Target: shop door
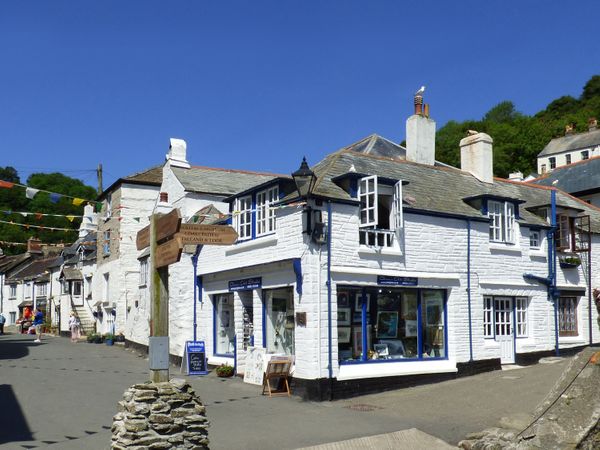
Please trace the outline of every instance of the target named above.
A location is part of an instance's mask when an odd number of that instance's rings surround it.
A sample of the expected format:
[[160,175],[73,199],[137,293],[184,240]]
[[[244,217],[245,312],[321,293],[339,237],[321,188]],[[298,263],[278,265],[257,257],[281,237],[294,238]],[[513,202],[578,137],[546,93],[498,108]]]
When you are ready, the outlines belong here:
[[513,331],[513,299],[509,297],[494,297],[495,321],[495,340],[500,344],[501,362],[503,364],[511,364],[515,362],[515,355]]
[[267,309],[266,313],[267,333],[267,351],[270,353],[276,353],[290,355],[294,355],[294,316],[293,293],[291,289],[279,289],[275,290],[266,290]]
[[234,353],[234,340],[235,332],[234,315],[233,296],[229,294],[227,295],[220,295],[216,297],[216,336],[216,345],[215,352],[220,355],[229,355]]

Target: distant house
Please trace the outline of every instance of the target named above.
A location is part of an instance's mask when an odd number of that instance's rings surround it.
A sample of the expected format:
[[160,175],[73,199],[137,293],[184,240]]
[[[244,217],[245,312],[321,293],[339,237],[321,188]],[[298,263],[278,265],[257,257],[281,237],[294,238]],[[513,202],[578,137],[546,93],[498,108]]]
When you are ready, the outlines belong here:
[[566,126],[565,136],[553,139],[545,147],[538,155],[537,160],[537,169],[539,174],[543,175],[551,172],[558,168],[589,159],[596,156],[600,156],[600,130],[597,126],[597,121],[594,117],[589,120],[588,131],[580,133],[575,133],[571,125]]

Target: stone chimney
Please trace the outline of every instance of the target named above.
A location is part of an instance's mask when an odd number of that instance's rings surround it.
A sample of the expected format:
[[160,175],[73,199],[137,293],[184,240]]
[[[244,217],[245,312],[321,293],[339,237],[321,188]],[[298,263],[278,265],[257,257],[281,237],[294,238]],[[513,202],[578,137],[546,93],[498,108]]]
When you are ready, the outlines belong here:
[[39,239],[31,237],[27,241],[27,252],[31,254],[40,254],[42,253],[41,242]]
[[570,135],[574,133],[574,125],[572,124],[567,124],[565,127],[565,136]]
[[597,129],[597,119],[594,117],[592,117],[588,119],[588,131],[593,131]]
[[489,135],[479,132],[463,138],[460,142],[461,158],[461,170],[468,172],[481,181],[487,183],[493,183],[493,150],[492,148],[493,140]]
[[189,168],[191,167],[189,163],[186,158],[186,150],[187,146],[185,141],[181,139],[171,138],[170,141],[170,145],[168,154],[166,156],[166,160],[170,163],[171,167],[176,167]]
[[436,126],[435,121],[429,118],[429,105],[425,105],[425,112],[423,108],[423,96],[417,93],[414,98],[414,114],[407,119],[406,124],[406,160],[422,164],[434,165],[435,161],[435,136]]
[[523,175],[523,173],[519,171],[508,174],[510,175],[509,176],[509,180],[518,182],[522,182],[524,178]]

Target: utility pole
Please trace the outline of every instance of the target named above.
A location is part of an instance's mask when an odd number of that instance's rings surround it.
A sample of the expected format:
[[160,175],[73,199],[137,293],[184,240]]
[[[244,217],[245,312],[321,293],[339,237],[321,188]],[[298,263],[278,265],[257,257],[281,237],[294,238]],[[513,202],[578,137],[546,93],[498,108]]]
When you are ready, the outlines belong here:
[[102,175],[103,177],[102,168],[102,164],[100,163],[97,168],[98,189],[98,195],[100,195],[103,191],[103,184]]

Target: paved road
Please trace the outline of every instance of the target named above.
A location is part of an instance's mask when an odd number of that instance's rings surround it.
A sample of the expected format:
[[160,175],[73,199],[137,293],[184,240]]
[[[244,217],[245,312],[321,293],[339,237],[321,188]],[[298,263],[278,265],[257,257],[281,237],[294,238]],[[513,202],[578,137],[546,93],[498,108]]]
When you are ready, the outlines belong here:
[[[189,379],[206,405],[211,426],[209,434],[212,450],[253,449],[290,449],[318,444],[415,428],[454,444],[467,433],[496,425],[501,417],[517,413],[530,413],[553,385],[565,366],[566,360],[552,365],[537,365],[517,370],[492,372],[472,377],[341,401],[317,403],[302,401],[296,398],[269,398],[260,396],[260,387],[245,384],[238,379],[220,379],[213,376]],[[0,337],[0,448],[103,449],[109,447],[112,416],[124,390],[133,383],[146,381],[148,377],[148,361],[123,348],[84,343],[72,344],[65,338],[49,337],[41,344],[34,344],[30,336],[9,335]],[[173,368],[171,376],[178,376],[178,368]]]

